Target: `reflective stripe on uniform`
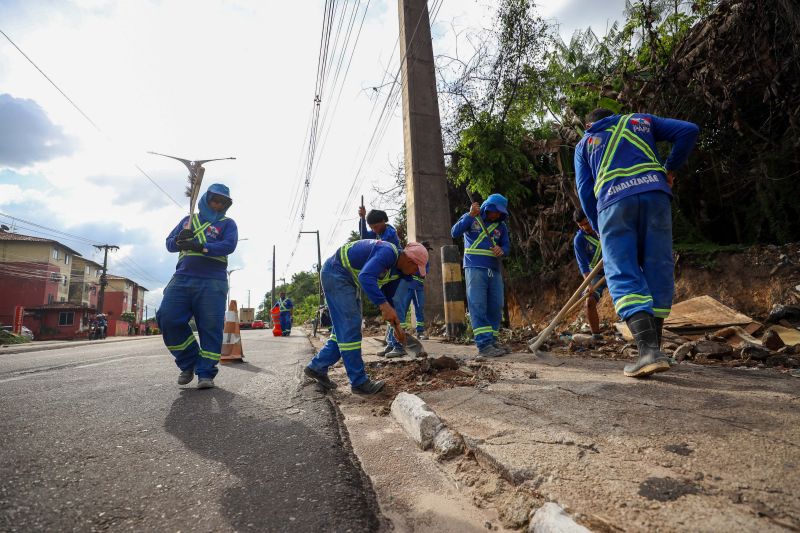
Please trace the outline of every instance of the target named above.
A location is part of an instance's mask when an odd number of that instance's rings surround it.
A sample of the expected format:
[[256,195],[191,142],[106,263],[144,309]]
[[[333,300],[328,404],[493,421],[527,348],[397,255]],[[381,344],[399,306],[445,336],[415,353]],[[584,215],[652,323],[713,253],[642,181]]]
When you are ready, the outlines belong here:
[[340,351],[346,351],[361,350],[361,341],[357,341],[355,342],[343,343],[337,342]]
[[653,299],[651,296],[636,294],[631,294],[624,296],[615,302],[615,311],[618,313],[623,309],[630,306],[642,304],[652,303]]
[[587,234],[584,234],[584,237],[591,243],[596,246],[594,254],[589,264],[590,268],[593,269],[597,264],[602,256],[601,244],[599,240]]
[[182,343],[178,345],[168,346],[167,345],[167,349],[171,351],[181,351],[185,349],[190,345],[196,341],[194,334],[192,334]]
[[493,329],[492,326],[485,326],[483,327],[475,328],[473,329],[473,333],[475,336],[488,333],[493,333]]
[[658,318],[667,318],[671,312],[671,308],[653,308],[654,316]]
[[[612,132],[611,139],[602,157],[594,190],[595,197],[599,197],[603,185],[616,178],[623,177],[628,177],[648,171],[667,172],[648,144],[634,133],[627,129],[627,124],[634,114],[629,114],[620,118],[616,124],[607,130]],[[609,170],[612,162],[620,143],[624,138],[641,152],[649,161],[637,164],[630,167]]]
[[[357,286],[362,287],[358,278],[360,270],[356,269],[351,265],[348,254],[351,247],[360,241],[353,241],[342,246],[339,251],[339,256],[341,264],[350,272]],[[399,279],[399,276],[393,277],[388,272],[387,275],[379,279],[378,282],[379,287],[381,287],[387,283],[395,279]],[[393,244],[386,241],[381,241],[391,246],[397,260],[399,253],[397,247]]]
[[216,361],[220,361],[221,354],[203,350],[200,350],[200,353],[201,357],[212,360]]
[[478,245],[486,239],[501,223],[497,222],[485,227],[482,226],[481,232],[479,235],[464,252],[465,254],[474,255],[484,255],[494,257],[494,253],[490,250],[486,248],[478,248]]

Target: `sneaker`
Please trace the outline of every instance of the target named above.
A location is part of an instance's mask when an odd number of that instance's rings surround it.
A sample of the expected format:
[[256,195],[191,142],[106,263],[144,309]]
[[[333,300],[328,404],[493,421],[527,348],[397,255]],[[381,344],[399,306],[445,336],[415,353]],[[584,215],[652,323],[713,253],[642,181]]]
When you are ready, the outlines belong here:
[[488,358],[500,357],[506,355],[505,350],[498,348],[493,345],[489,345],[479,350],[479,356],[483,357]]
[[382,357],[386,356],[386,354],[387,354],[393,350],[393,346],[388,345],[376,353],[377,356]]
[[398,358],[407,355],[405,348],[401,346],[397,346],[390,351],[385,354],[385,358]]
[[428,336],[423,332],[418,332],[417,337],[420,340],[429,340],[429,336]]
[[180,385],[184,385],[188,384],[193,381],[194,377],[194,369],[189,369],[180,372],[177,383]]
[[327,390],[336,389],[338,385],[329,378],[327,374],[324,374],[313,369],[309,367],[304,367],[304,375],[314,380]]
[[210,378],[199,378],[198,380],[198,384],[197,388],[200,389],[206,389],[213,388],[215,387],[214,380]]
[[367,381],[358,386],[351,386],[352,393],[362,395],[373,395],[378,393],[382,391],[385,384],[383,380],[373,381],[369,379]]

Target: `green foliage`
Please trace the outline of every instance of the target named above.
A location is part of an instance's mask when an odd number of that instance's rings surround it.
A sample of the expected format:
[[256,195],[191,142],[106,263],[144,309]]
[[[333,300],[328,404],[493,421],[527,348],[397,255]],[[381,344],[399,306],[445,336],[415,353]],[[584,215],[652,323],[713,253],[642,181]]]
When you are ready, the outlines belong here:
[[119,320],[132,324],[136,322],[136,315],[132,312],[124,312],[119,315]]
[[0,345],[7,345],[22,344],[30,342],[28,338],[21,335],[17,335],[10,331],[0,330]]
[[[313,297],[314,305],[315,310],[319,300],[318,293],[319,289],[318,276],[316,270],[310,270],[312,271],[300,272],[293,274],[291,283],[276,286],[275,293],[275,301],[279,296],[281,292],[286,292],[286,296],[293,300],[295,307],[295,319],[300,321],[299,308]],[[272,292],[268,291],[265,295],[263,304],[263,309],[256,314],[257,318],[264,320],[269,320],[272,300]]]

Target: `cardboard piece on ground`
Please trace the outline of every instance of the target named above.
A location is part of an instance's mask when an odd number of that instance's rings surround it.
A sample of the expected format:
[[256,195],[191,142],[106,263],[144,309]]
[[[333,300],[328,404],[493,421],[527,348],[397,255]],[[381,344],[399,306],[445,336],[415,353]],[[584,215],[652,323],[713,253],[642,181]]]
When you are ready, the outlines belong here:
[[670,316],[665,320],[665,327],[674,331],[687,329],[692,330],[719,329],[723,327],[735,325],[742,326],[750,324],[753,320],[749,317],[728,307],[709,296],[704,295],[681,302],[673,305]]
[[778,325],[776,325],[769,328],[779,335],[782,341],[788,346],[792,346],[796,344],[800,344],[800,332],[796,329],[792,328],[788,328]]

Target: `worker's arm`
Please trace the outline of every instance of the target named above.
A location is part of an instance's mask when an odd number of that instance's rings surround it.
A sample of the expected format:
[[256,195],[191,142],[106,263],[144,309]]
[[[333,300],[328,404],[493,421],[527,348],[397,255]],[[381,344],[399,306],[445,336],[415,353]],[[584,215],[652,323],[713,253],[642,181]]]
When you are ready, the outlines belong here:
[[666,141],[674,144],[664,166],[667,171],[675,170],[685,164],[696,142],[699,132],[699,128],[696,124],[689,122],[675,119],[665,118],[649,115],[652,119],[653,129],[653,134],[656,141]]
[[395,265],[396,261],[396,257],[391,247],[385,246],[377,246],[374,252],[362,268],[358,276],[360,284],[364,292],[370,300],[377,306],[387,302],[387,298],[378,286],[378,280],[381,275]]
[[188,219],[188,217],[184,217],[181,221],[169,234],[166,239],[166,246],[167,250],[171,253],[175,253],[180,251],[176,243],[176,238],[183,228],[184,225]]
[[215,256],[225,256],[229,255],[235,251],[238,241],[238,229],[236,224],[232,219],[228,219],[223,227],[220,240],[206,243],[205,247],[208,251],[208,255]]
[[359,218],[359,232],[361,239],[376,239],[377,235],[373,231],[369,230],[366,222],[365,218]]
[[585,137],[575,149],[574,163],[577,191],[581,205],[593,229],[599,233],[598,228],[597,200],[594,195],[594,188],[595,180],[590,166],[584,155]]
[[391,225],[387,224],[386,228],[383,235],[381,236],[381,240],[385,241],[395,245],[400,252],[402,249],[396,229]]
[[577,234],[574,239],[573,244],[574,252],[579,269],[581,273],[585,278],[587,274],[591,272],[591,268],[589,268],[589,259],[584,255],[585,245],[582,241],[584,240],[581,234]]
[[471,228],[474,218],[469,213],[465,213],[456,223],[451,230],[451,236],[455,239],[460,237],[467,231]]

